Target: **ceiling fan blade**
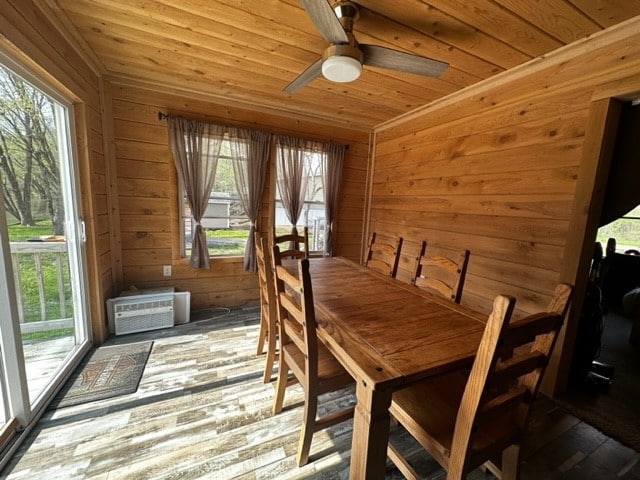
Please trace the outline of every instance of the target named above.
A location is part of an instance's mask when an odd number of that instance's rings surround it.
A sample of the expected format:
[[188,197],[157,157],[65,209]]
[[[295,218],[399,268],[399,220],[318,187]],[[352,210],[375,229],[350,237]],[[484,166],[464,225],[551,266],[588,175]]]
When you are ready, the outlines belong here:
[[310,65],[291,82],[282,90],[287,93],[291,93],[299,89],[314,79],[321,74],[323,60],[321,58],[316,61]]
[[349,39],[333,9],[330,5],[327,0],[300,0],[300,2],[315,25],[319,32],[328,43],[335,44],[348,43]]
[[399,51],[384,47],[375,45],[360,44],[359,47],[363,53],[364,57],[364,64],[372,66],[408,72],[423,75],[438,77],[445,71],[449,64],[447,63],[416,55]]

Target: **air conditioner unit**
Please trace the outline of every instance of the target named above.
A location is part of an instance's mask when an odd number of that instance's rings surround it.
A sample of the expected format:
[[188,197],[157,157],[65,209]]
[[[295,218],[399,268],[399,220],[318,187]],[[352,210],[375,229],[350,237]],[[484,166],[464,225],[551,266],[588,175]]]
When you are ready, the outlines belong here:
[[174,293],[162,293],[160,294],[147,294],[119,297],[107,300],[107,307],[110,330],[119,335],[171,327],[174,325]]

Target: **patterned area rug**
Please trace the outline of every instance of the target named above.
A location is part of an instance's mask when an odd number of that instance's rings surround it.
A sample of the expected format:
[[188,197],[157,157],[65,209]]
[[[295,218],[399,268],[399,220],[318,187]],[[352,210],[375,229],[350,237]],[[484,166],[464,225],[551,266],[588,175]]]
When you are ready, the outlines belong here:
[[144,342],[140,343],[99,347],[90,352],[76,370],[58,396],[56,401],[52,402],[52,407],[66,407],[126,394],[132,393],[136,391],[152,347],[153,342]]

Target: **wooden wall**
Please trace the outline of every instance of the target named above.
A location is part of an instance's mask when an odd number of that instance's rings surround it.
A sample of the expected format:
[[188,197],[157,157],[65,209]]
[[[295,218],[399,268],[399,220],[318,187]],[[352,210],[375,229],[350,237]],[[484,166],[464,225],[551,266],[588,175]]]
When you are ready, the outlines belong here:
[[374,170],[372,185],[370,228],[386,235],[402,235],[405,241],[399,278],[408,281],[420,240],[471,250],[471,258],[462,303],[485,312],[489,311],[492,299],[496,293],[512,294],[518,298],[518,313],[530,312],[547,304],[562,269],[567,240],[590,105],[595,96],[611,96],[640,90],[640,18],[630,21],[499,76],[376,129]]
[[[591,211],[591,196],[586,197],[588,177],[595,177],[600,140],[585,135],[586,131],[595,131],[600,118],[591,118],[601,109],[601,101],[610,97],[634,98],[640,96],[640,16],[629,21],[455,94],[415,112],[376,128],[369,229],[389,236],[402,235],[405,240],[399,279],[408,281],[420,240],[471,250],[471,255],[462,304],[489,313],[492,298],[500,292],[517,296],[517,316],[545,307],[558,280],[576,282],[582,241],[589,247],[595,238],[594,228],[588,231],[585,218]],[[556,354],[552,370],[558,368],[560,355],[565,373],[574,338],[568,333],[559,343],[568,349]],[[575,330],[577,308],[573,308],[570,332]]]
[[29,68],[74,103],[74,116],[77,139],[75,147],[78,159],[82,215],[86,225],[87,240],[86,249],[89,277],[90,312],[92,320],[94,338],[99,342],[106,336],[106,324],[104,308],[104,301],[112,295],[113,273],[111,266],[111,249],[109,237],[109,214],[107,198],[107,170],[104,157],[100,83],[99,75],[89,60],[72,47],[67,38],[56,29],[51,22],[54,15],[46,6],[27,0],[3,2],[0,12],[0,48],[15,60]]
[[[186,259],[180,258],[177,176],[168,145],[166,123],[158,119],[158,111],[232,125],[246,126],[276,133],[284,133],[350,144],[345,159],[345,168],[339,215],[337,254],[359,260],[361,244],[369,138],[368,133],[262,112],[219,105],[200,98],[189,98],[174,92],[161,92],[114,81],[110,88],[115,158],[114,169],[117,173],[117,188],[119,228],[121,250],[119,286],[145,288],[170,285],[181,291],[190,290],[192,311],[215,306],[238,305],[259,299],[256,275],[242,270],[242,258],[211,258],[211,270],[197,270],[189,267]],[[274,176],[271,164],[263,201],[260,228],[269,232],[273,209]],[[172,266],[172,277],[162,277],[162,264]]]

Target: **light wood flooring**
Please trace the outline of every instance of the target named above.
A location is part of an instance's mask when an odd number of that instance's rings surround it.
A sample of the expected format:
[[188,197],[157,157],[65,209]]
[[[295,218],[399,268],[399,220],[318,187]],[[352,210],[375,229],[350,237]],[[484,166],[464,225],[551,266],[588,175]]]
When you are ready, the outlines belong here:
[[[137,393],[75,406],[48,410],[0,475],[2,479],[56,480],[61,479],[347,479],[348,475],[352,423],[347,422],[315,435],[312,445],[310,464],[299,469],[294,463],[302,407],[300,386],[293,386],[287,392],[284,411],[276,417],[270,414],[274,385],[261,383],[262,357],[255,354],[258,326],[258,307],[249,306],[229,310],[213,310],[208,314],[212,319],[155,331],[111,338],[108,345],[153,340],[155,341]],[[563,411],[548,399],[543,398],[536,403],[535,415],[522,450],[522,480],[557,479],[640,479],[640,455]],[[398,427],[392,435],[414,454],[410,456],[425,479],[442,479],[444,475],[433,460],[425,454]],[[351,391],[323,398],[326,403],[355,401]],[[491,475],[475,470],[470,479],[493,479]],[[386,478],[402,478],[388,463]]]

